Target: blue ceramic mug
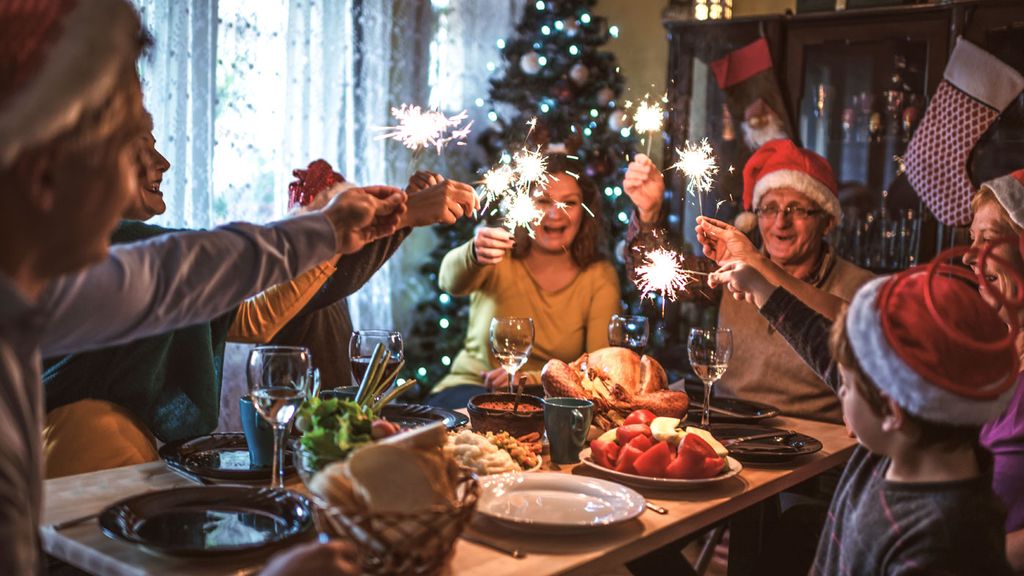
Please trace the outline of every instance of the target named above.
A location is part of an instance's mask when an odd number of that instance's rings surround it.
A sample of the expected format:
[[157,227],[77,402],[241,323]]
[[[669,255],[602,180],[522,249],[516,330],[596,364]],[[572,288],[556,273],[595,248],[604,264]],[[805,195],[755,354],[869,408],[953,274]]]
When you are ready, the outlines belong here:
[[274,436],[272,427],[259,413],[255,408],[249,395],[244,395],[239,399],[240,417],[248,448],[250,459],[250,467],[255,468],[270,468],[273,462],[274,446]]
[[549,443],[551,461],[557,464],[572,464],[580,461],[579,456],[587,437],[593,414],[593,402],[585,399],[571,398],[545,398],[544,403],[544,423]]

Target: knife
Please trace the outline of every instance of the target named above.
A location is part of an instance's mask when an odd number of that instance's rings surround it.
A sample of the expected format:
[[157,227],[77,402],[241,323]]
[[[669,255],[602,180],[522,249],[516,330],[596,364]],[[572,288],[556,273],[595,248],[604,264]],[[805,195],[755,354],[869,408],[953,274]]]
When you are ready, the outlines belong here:
[[773,438],[778,438],[782,439],[787,438],[796,434],[796,432],[791,430],[783,430],[779,431],[769,432],[743,436],[722,440],[720,441],[723,446],[730,446],[744,442],[755,440]]

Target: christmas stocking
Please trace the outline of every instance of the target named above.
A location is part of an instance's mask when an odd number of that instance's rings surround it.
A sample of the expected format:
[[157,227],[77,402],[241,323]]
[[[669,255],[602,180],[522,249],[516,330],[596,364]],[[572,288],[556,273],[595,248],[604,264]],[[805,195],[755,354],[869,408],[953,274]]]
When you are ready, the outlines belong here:
[[961,38],[957,43],[944,72],[943,79],[909,145],[904,161],[909,182],[937,219],[947,225],[969,225],[972,219],[971,199],[975,191],[967,172],[969,154],[982,135],[1024,88],[1024,77],[1014,69],[975,45]]
[[769,140],[789,137],[792,132],[777,79],[773,67],[768,42],[762,38],[730,53],[721,59],[711,62],[709,66],[714,74],[718,85],[726,94],[729,113],[733,118],[741,121],[745,141],[752,152]]

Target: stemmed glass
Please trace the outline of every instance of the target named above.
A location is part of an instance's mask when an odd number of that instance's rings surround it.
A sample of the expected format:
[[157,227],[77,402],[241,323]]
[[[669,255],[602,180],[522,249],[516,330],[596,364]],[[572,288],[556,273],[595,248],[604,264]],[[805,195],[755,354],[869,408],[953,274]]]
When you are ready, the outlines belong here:
[[608,326],[609,345],[627,348],[642,356],[648,343],[649,333],[648,319],[644,316],[635,316],[613,315]]
[[516,372],[526,363],[532,348],[534,336],[534,326],[532,318],[526,317],[493,317],[490,326],[490,339],[491,351],[509,375],[509,392],[516,392]]
[[701,426],[707,428],[710,422],[710,405],[712,385],[725,373],[732,353],[733,345],[732,333],[730,329],[719,328],[703,329],[695,328],[690,331],[688,342],[688,353],[690,362],[694,371],[704,384],[704,400]]
[[258,346],[250,352],[247,369],[249,390],[254,406],[261,416],[274,428],[274,449],[271,488],[284,488],[284,446],[287,432],[298,409],[307,396],[310,376],[312,369],[310,351],[304,347],[278,346]]
[[364,376],[368,369],[375,348],[378,343],[383,343],[387,352],[386,374],[390,374],[394,369],[404,358],[404,346],[401,333],[397,331],[379,330],[359,330],[352,333],[349,345],[349,352],[352,371],[357,385],[361,384]]

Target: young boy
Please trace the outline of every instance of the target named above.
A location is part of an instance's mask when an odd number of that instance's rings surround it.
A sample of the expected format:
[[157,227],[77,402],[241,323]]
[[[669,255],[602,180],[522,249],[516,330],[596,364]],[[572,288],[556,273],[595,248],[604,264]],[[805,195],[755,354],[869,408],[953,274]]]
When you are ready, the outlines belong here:
[[735,296],[752,300],[775,326],[784,320],[793,327],[792,313],[806,314],[797,350],[838,392],[847,424],[860,441],[844,472],[827,516],[811,574],[1007,574],[1002,507],[991,489],[991,455],[978,447],[979,426],[1001,414],[1012,393],[1018,366],[1013,344],[995,310],[984,303],[976,289],[955,277],[937,274],[930,285],[936,308],[934,315],[927,307],[928,274],[922,267],[870,282],[858,291],[846,314],[840,316],[827,339],[828,324],[784,290],[777,290],[754,269],[742,264],[728,264],[712,275],[711,285],[726,285]]

